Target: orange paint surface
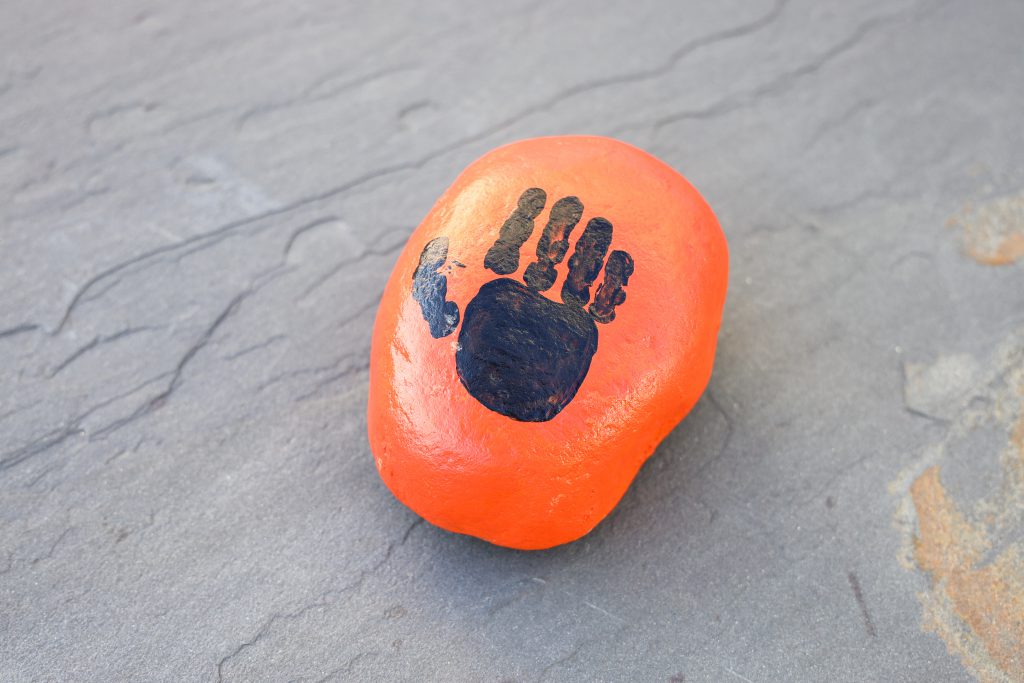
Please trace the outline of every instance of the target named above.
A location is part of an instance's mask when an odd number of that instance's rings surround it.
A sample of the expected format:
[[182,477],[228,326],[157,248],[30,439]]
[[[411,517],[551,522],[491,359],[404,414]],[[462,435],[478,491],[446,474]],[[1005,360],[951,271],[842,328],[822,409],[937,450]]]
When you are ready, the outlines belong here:
[[[368,415],[369,440],[382,479],[401,501],[436,526],[514,548],[541,549],[572,541],[587,533],[614,508],[645,460],[699,399],[710,377],[727,285],[728,256],[725,238],[708,204],[681,175],[654,157],[621,142],[599,137],[555,137],[523,141],[494,150],[468,167],[442,196],[409,240],[394,268],[378,309],[372,342]],[[457,303],[462,314],[484,283],[502,277],[484,267],[484,258],[525,189],[543,188],[548,201],[520,252],[519,270],[506,276],[520,282],[534,255],[553,203],[561,197],[577,196],[584,206],[583,217],[569,239],[569,253],[557,267],[558,279],[543,296],[557,302],[576,243],[589,219],[601,216],[614,224],[610,250],[626,250],[636,263],[612,322],[598,325],[598,348],[576,396],[552,420],[522,422],[486,408],[461,384],[455,361],[459,332],[435,340],[412,293],[413,277],[426,243],[437,237],[448,237],[447,263],[439,272],[447,277],[447,300]],[[591,287],[591,301],[602,277]]]

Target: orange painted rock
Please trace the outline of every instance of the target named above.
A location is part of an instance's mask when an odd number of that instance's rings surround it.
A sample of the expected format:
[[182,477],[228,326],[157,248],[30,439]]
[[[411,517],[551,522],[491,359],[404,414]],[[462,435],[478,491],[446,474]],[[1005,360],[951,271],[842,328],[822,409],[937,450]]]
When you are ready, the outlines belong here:
[[575,540],[590,531],[618,502],[643,462],[697,401],[709,381],[727,285],[728,255],[725,238],[709,206],[682,176],[652,156],[624,143],[600,137],[552,137],[517,142],[491,152],[468,167],[444,194],[410,238],[384,290],[373,333],[368,414],[369,439],[380,475],[397,498],[436,526],[514,548],[541,549]]

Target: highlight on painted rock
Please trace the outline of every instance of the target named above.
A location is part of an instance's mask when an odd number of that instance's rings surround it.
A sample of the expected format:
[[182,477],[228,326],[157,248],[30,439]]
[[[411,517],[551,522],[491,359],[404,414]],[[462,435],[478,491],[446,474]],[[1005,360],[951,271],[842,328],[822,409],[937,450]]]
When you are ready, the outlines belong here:
[[379,473],[395,497],[436,526],[513,548],[541,549],[576,540],[594,528],[617,504],[643,463],[698,400],[710,378],[727,285],[729,250],[712,209],[682,175],[647,153],[619,141],[597,137],[569,136],[525,140],[496,149],[470,165],[443,194],[407,242],[384,290],[373,332],[368,410],[369,440]]

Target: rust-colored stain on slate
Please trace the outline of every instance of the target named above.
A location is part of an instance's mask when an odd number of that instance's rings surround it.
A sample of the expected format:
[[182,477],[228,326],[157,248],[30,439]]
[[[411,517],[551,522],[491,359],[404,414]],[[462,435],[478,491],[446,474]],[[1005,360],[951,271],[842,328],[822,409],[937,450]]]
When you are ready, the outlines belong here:
[[1011,264],[1024,257],[1024,191],[1017,194],[994,200],[978,206],[968,206],[959,214],[950,219],[949,225],[962,228],[962,242],[965,253],[981,264],[997,266]]
[[[934,603],[926,616],[925,626],[942,636],[951,649],[964,656],[978,656],[978,664],[989,664],[989,675],[982,675],[983,679],[999,680],[1000,671],[1015,680],[1024,680],[1024,567],[1019,549],[1013,544],[992,559],[985,561],[985,555],[992,547],[992,542],[984,527],[969,523],[949,498],[941,482],[938,467],[932,466],[912,485],[912,495],[920,529],[915,544],[915,558],[920,568],[930,574]],[[970,631],[964,634],[963,625]],[[970,643],[974,638],[981,643]]]
[[1023,411],[1017,422],[1011,435],[1011,442],[1016,448],[1021,455],[1022,459],[1024,459],[1024,413]]
[[[904,566],[926,573],[929,587],[918,595],[923,608],[923,628],[940,636],[948,647],[978,679],[987,682],[1024,681],[1024,555],[1020,542],[1024,524],[1024,333],[1013,336],[997,355],[990,373],[963,402],[957,418],[951,424],[943,440],[924,450],[920,464],[893,487],[905,496],[896,520],[906,539]],[[989,494],[967,502],[949,492],[956,482],[944,480],[943,466],[972,455],[962,446],[962,440],[978,429],[993,429],[1006,434],[1005,446],[998,455],[998,476]]]

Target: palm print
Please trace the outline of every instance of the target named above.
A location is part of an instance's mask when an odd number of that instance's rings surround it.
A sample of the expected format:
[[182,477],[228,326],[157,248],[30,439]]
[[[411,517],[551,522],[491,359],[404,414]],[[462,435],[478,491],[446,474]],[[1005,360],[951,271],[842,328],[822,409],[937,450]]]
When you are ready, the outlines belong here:
[[[635,267],[628,252],[615,250],[604,260],[612,241],[613,223],[602,217],[589,219],[568,262],[568,272],[561,289],[561,304],[542,295],[557,281],[557,268],[568,251],[570,235],[583,216],[583,203],[573,195],[555,201],[536,248],[536,260],[525,268],[523,282],[503,276],[485,283],[465,308],[456,353],[456,367],[460,380],[472,396],[489,409],[519,421],[540,422],[552,419],[573,399],[586,376],[598,343],[597,323],[613,322],[616,307],[627,299],[624,289]],[[444,338],[456,330],[460,321],[459,305],[447,300],[447,278],[441,271],[448,258],[449,238],[439,236],[425,245],[414,273],[412,293],[434,338]],[[520,268],[520,249],[533,232],[535,222],[547,203],[546,193],[538,187],[525,190],[484,258],[484,267],[501,276],[514,274]],[[591,299],[590,289],[604,267],[604,278]]]

